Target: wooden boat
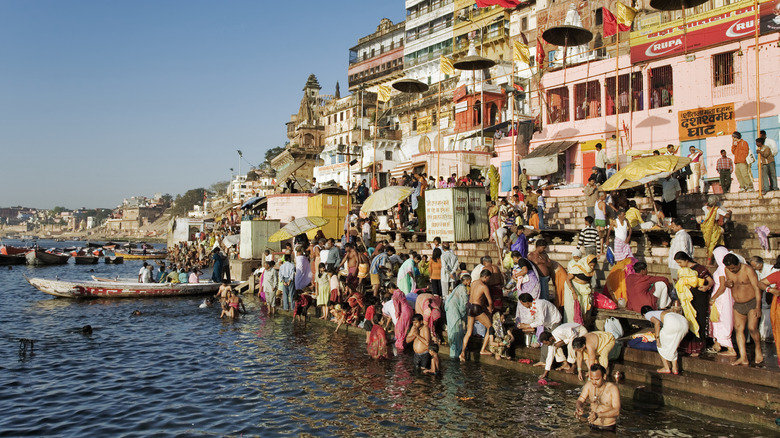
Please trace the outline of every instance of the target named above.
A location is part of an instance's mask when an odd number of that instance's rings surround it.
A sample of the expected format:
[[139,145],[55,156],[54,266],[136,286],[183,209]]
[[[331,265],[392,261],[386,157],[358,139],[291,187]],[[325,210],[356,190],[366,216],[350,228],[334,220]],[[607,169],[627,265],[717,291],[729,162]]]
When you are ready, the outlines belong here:
[[57,297],[74,298],[127,298],[166,297],[213,294],[219,289],[221,283],[196,283],[188,284],[115,282],[87,281],[68,281],[37,278],[27,278],[28,282],[37,289],[43,292]]
[[124,260],[124,256],[110,256],[106,255],[103,261],[107,264],[123,264]]
[[117,256],[121,256],[129,260],[140,260],[161,259],[165,259],[167,255],[167,252],[147,252],[147,254],[115,251]]
[[24,255],[21,254],[17,255],[10,255],[0,254],[0,266],[21,265],[26,263],[26,259]]
[[54,254],[38,249],[33,249],[26,253],[25,256],[28,264],[37,266],[46,265],[51,265],[66,264],[71,255],[67,254]]
[[99,256],[87,255],[79,255],[74,257],[75,264],[89,265],[90,264],[97,264],[99,260]]
[[7,245],[4,245],[0,246],[0,255],[15,255],[24,254],[28,252],[30,248],[26,248],[16,247]]

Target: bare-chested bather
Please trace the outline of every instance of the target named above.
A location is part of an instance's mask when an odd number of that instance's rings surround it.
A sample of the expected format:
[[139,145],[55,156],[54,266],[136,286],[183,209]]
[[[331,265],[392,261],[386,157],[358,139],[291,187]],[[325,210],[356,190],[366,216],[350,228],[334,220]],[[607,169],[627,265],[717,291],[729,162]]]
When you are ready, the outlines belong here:
[[731,290],[734,301],[733,312],[735,330],[739,356],[731,365],[748,365],[746,346],[746,340],[744,332],[746,322],[749,331],[755,345],[755,364],[762,364],[764,359],[761,349],[760,337],[758,329],[758,323],[761,316],[761,292],[758,285],[758,279],[754,270],[749,266],[740,262],[737,256],[730,253],[722,259],[725,266],[726,284]]
[[[480,273],[479,280],[472,281],[470,288],[469,301],[467,305],[467,329],[463,343],[463,350],[459,358],[462,362],[466,360],[465,354],[468,346],[468,342],[472,334],[475,321],[479,321],[486,329],[492,326],[490,319],[493,311],[493,302],[491,298],[489,289],[486,283],[493,273],[490,269],[483,269]],[[489,336],[485,336],[480,352],[480,354],[490,355],[486,350]]]
[[599,364],[593,364],[589,370],[589,381],[584,385],[580,396],[576,402],[575,416],[579,418],[583,418],[586,403],[590,402],[590,412],[587,419],[591,429],[615,432],[621,407],[620,395],[618,388],[615,384],[606,381],[607,374],[605,369]]

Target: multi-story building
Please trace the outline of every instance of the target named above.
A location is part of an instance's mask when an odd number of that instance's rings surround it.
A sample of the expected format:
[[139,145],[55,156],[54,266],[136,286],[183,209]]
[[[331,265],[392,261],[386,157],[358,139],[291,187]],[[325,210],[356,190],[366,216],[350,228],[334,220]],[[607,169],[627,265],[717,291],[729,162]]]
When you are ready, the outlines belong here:
[[[520,162],[531,174],[547,176],[552,182],[569,188],[551,191],[555,195],[579,195],[595,161],[595,143],[602,143],[619,165],[627,163],[631,156],[646,154],[672,143],[684,157],[692,146],[704,152],[705,178],[716,179],[715,165],[722,149],[731,155],[732,131],[739,131],[754,153],[758,127],[779,143],[780,85],[776,74],[780,70],[779,21],[777,12],[771,8],[777,1],[759,1],[759,36],[756,38],[754,0],[744,0],[724,5],[722,0],[713,0],[686,12],[686,26],[678,15],[652,10],[640,10],[634,20],[632,32],[620,32],[620,47],[616,49],[613,36],[604,39],[604,48],[595,41],[588,46],[587,62],[575,62],[564,70],[554,64],[545,66],[546,72],[542,79],[544,107],[541,115],[543,126],[530,141],[531,152]],[[538,5],[537,18],[540,28],[558,23],[568,11],[557,10],[568,6],[550,3],[545,9]],[[595,8],[580,9],[583,25],[597,36],[603,35],[602,10]],[[614,12],[615,2],[609,2],[605,7]],[[757,177],[758,167],[753,163],[753,174]]]
[[511,10],[498,6],[492,6],[479,9],[473,0],[454,0],[454,19],[453,34],[452,57],[456,60],[465,56],[468,52],[470,43],[475,43],[477,54],[499,62],[511,60],[512,51],[509,45],[509,25]]
[[454,0],[405,0],[407,15],[405,23],[404,72],[407,78],[416,79],[429,84],[437,83],[447,77],[440,72],[440,55],[449,56],[452,52],[452,41]]
[[324,100],[320,93],[321,87],[315,75],[311,74],[308,79],[303,89],[303,94],[298,113],[292,115],[287,125],[287,135],[290,141],[284,151],[271,160],[271,164],[277,173],[277,185],[285,182],[293,176],[301,182],[312,179],[314,168],[322,164],[320,157],[324,144],[324,127],[320,121],[320,110]]
[[403,68],[405,23],[401,22],[394,24],[388,18],[382,18],[375,32],[359,39],[358,44],[349,50],[348,84],[350,92],[356,92],[361,89],[377,92],[377,85],[383,85],[403,77]]

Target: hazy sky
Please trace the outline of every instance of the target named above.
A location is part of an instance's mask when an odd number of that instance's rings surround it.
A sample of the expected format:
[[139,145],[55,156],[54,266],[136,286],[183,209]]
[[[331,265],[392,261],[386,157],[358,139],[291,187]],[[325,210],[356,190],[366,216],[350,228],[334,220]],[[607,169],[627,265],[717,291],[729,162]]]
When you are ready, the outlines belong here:
[[[261,163],[267,148],[282,145],[286,139],[286,123],[297,110],[308,74],[315,73],[326,94],[333,94],[337,80],[344,95],[347,89],[348,50],[361,37],[374,32],[382,16],[397,22],[405,16],[404,1],[358,0],[319,1],[159,0],[1,0],[0,11],[0,206],[19,205],[42,208],[114,207],[125,197],[163,193],[177,194],[230,178],[230,168],[238,169],[238,148],[252,165]],[[250,167],[242,161],[242,172]]]

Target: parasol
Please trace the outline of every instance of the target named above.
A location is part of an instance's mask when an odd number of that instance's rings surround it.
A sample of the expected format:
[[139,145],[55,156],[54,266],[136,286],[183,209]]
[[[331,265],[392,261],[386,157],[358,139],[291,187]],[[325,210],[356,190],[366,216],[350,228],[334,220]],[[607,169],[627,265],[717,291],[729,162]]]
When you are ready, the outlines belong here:
[[412,187],[402,186],[388,186],[377,191],[367,198],[364,202],[360,210],[367,213],[370,212],[388,210],[409,196],[413,191]]
[[634,160],[607,180],[599,189],[603,191],[611,191],[632,188],[666,177],[690,164],[691,160],[686,157],[680,157],[672,155],[665,155],[661,156],[655,156]]
[[320,216],[306,216],[294,220],[269,237],[268,242],[277,242],[295,237],[296,236],[321,227],[329,223],[329,220]]
[[404,93],[421,93],[426,91],[430,88],[428,85],[418,80],[412,79],[400,79],[392,84],[393,88]]
[[587,44],[592,40],[593,36],[592,32],[580,26],[568,25],[562,25],[550,28],[545,31],[542,36],[544,40],[551,44],[564,47],[563,55],[564,83],[566,76],[566,60],[567,50],[570,45],[577,46]]
[[494,66],[496,62],[488,58],[483,57],[475,55],[469,55],[453,63],[454,68],[461,70],[481,70],[490,68]]

